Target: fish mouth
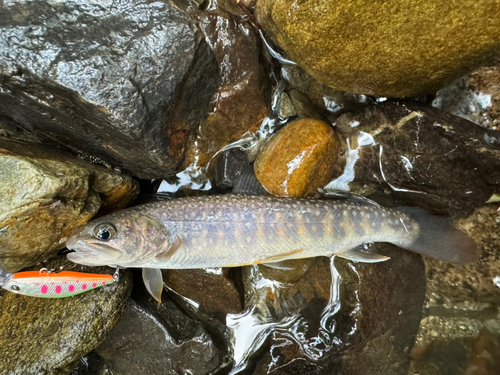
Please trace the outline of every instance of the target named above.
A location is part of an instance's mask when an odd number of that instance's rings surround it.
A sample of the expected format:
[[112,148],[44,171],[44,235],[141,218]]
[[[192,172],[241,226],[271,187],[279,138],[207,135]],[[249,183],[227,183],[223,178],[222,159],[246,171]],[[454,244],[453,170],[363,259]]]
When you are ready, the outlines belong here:
[[110,261],[115,261],[123,255],[122,251],[102,243],[94,244],[84,243],[79,241],[75,244],[67,244],[67,248],[72,251],[67,253],[67,259],[75,263],[87,265],[107,265]]

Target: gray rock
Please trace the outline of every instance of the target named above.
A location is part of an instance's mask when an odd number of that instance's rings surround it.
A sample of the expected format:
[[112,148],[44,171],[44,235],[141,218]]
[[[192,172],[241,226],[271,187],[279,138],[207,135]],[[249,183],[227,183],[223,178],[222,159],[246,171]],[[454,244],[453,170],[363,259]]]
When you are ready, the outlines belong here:
[[437,92],[436,97],[432,104],[436,107],[448,112],[466,119],[484,127],[492,129],[498,129],[500,122],[500,61],[496,66],[483,67],[462,78],[458,79],[449,86]]
[[149,297],[146,290],[136,285],[131,302],[125,311],[123,316],[109,335],[97,350],[105,365],[114,375],[125,375],[148,374],[153,375],[182,374],[203,375],[211,373],[216,369],[220,361],[219,350],[209,334],[198,321],[187,316],[164,291],[160,305]]
[[168,1],[149,2],[138,0],[128,0],[107,5],[85,0],[60,2],[1,2],[0,10],[0,113],[10,117],[38,135],[76,151],[97,156],[142,178],[152,178],[171,175],[184,156],[186,142],[191,130],[196,124],[218,83],[217,66],[213,55],[188,16]]
[[372,198],[384,204],[389,194],[407,204],[422,207],[431,211],[451,214],[466,215],[482,205],[494,194],[500,192],[500,132],[483,128],[471,122],[432,107],[427,107],[413,103],[395,102],[389,102],[368,107],[364,111],[353,114],[344,114],[336,120],[337,128],[348,138],[351,150],[347,155],[348,162],[344,174],[328,185],[328,189],[349,190],[354,193]]
[[[0,373],[5,374],[28,375],[34,374],[45,375],[65,375],[71,372],[79,358],[98,346],[120,317],[127,303],[132,287],[132,279],[130,271],[121,271],[119,282],[72,297],[55,299],[36,298],[19,295],[4,290],[0,290],[0,344],[2,348],[0,355]],[[75,265],[64,270],[73,271],[111,274],[113,270],[107,267],[90,268]],[[50,268],[60,266],[62,262],[59,260],[46,265]]]
[[138,192],[138,184],[129,176],[78,159],[71,154],[36,143],[23,142],[7,138],[0,137],[0,229],[0,260],[9,271],[14,272],[48,258],[64,247],[65,239],[70,236],[73,230],[93,217],[98,211],[109,212],[123,208],[135,198]]

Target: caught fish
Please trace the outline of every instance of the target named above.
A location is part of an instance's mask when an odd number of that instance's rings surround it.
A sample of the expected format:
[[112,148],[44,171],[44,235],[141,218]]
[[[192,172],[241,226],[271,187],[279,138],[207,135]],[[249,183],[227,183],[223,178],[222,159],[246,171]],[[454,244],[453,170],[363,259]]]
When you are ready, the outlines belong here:
[[58,272],[49,272],[45,270],[19,272],[12,274],[1,268],[0,271],[0,286],[4,289],[14,293],[28,296],[44,298],[61,298],[73,296],[102,286],[112,284],[117,280],[111,275],[64,271]]
[[463,264],[477,260],[476,244],[464,233],[454,228],[446,218],[434,216],[419,208],[405,208],[389,209],[378,206],[328,200],[295,199],[238,195],[193,197],[150,203],[119,211],[90,222],[81,227],[67,242],[67,247],[74,251],[66,255],[71,262],[92,266],[142,267],[147,289],[158,299],[163,284],[160,269],[183,269],[217,267],[232,267],[264,263],[271,265],[284,260],[333,255],[361,262],[380,262],[389,258],[366,250],[367,244],[375,242],[387,242],[412,251],[446,261]]

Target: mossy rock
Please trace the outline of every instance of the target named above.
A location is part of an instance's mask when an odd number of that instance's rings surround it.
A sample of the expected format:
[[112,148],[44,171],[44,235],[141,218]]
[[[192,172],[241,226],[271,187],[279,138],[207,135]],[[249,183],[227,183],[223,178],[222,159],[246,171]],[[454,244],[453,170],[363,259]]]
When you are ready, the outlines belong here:
[[289,54],[291,58],[315,78],[335,89],[355,93],[391,97],[409,97],[434,92],[483,63],[500,50],[500,2],[496,0],[491,1],[455,0],[446,1],[434,0],[389,0],[385,1],[355,0],[330,1],[314,0],[259,0],[256,9],[256,17],[274,41]]

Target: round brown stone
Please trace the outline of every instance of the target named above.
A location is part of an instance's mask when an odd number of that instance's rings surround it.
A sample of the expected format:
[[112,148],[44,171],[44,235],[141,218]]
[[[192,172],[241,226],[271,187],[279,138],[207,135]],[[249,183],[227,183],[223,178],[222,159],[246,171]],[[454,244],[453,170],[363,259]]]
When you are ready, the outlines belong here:
[[498,52],[500,43],[500,2],[496,0],[420,0],[387,0],[383,1],[357,0],[328,1],[322,0],[300,1],[292,0],[258,0],[256,10],[256,17],[268,34],[290,57],[315,78],[335,89],[354,93],[393,97],[406,97],[435,92],[453,80],[474,69]]
[[255,162],[255,173],[257,178],[267,191],[278,196],[300,197],[311,196],[315,194],[318,188],[324,187],[341,168],[338,164],[338,157],[340,145],[339,139],[333,128],[322,121],[311,119],[301,119],[291,123],[276,133],[264,147]]

